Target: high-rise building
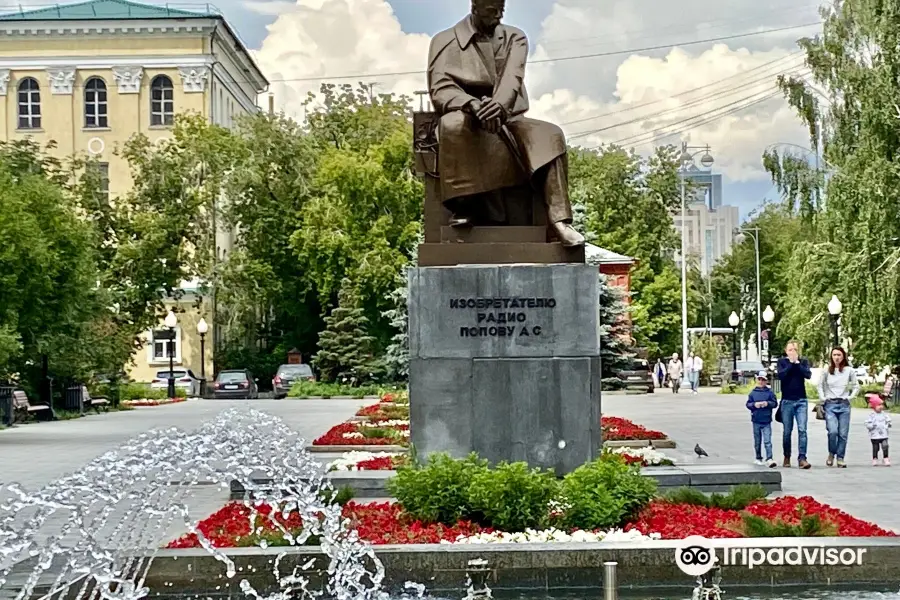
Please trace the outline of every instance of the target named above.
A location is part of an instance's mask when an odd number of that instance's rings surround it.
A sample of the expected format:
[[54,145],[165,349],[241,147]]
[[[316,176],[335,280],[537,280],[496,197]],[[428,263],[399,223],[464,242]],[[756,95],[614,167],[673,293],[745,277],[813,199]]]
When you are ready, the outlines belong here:
[[694,196],[698,202],[704,202],[710,210],[715,210],[723,205],[722,178],[721,174],[706,170],[701,170],[694,165],[685,172],[684,176],[690,186],[693,188]]
[[[737,207],[720,205],[714,210],[710,208],[706,201],[694,198],[689,200],[686,212],[685,225],[685,245],[688,256],[698,259],[700,271],[704,275],[708,275],[717,261],[730,251],[734,236],[734,231],[739,225],[739,211]],[[682,231],[682,221],[680,211],[673,216],[674,226],[680,238]],[[676,254],[676,260],[680,266],[680,250]]]

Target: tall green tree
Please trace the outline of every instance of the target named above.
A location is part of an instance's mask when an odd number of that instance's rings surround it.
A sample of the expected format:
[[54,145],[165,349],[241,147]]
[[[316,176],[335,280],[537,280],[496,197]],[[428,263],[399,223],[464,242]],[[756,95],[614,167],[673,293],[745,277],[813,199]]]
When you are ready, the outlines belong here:
[[95,229],[79,215],[78,204],[67,185],[69,178],[59,162],[51,159],[31,141],[0,143],[0,231],[4,231],[0,249],[0,375],[7,376],[17,373],[27,378],[34,378],[43,357],[50,357],[58,375],[83,377],[90,374],[91,327],[96,315],[108,310],[100,283],[95,249],[98,243]]
[[[900,4],[895,0],[846,0],[822,10],[823,28],[819,36],[799,40],[811,73],[809,79],[783,77],[778,80],[788,100],[809,130],[812,149],[819,150],[829,169],[822,205],[811,207],[814,234],[797,246],[791,261],[792,274],[799,285],[789,307],[792,326],[808,345],[823,353],[828,326],[827,303],[833,293],[843,301],[842,329],[845,337],[853,340],[852,354],[860,361],[896,364],[900,361],[900,238],[900,163],[900,109],[896,100],[900,95],[900,48],[896,42]],[[815,183],[826,179],[815,174]]]

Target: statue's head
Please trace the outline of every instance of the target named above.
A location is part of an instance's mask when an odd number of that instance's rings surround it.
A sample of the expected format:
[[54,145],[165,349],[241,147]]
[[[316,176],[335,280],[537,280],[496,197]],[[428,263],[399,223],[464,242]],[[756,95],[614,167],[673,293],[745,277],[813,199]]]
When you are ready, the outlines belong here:
[[505,0],[472,0],[472,14],[474,18],[474,23],[477,29],[483,33],[492,34],[501,21],[505,10]]

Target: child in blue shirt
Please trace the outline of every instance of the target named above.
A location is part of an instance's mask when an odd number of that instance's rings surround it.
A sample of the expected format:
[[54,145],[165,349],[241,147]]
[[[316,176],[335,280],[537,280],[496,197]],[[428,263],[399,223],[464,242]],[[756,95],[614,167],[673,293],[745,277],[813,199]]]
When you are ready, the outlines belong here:
[[[768,374],[764,371],[760,371],[757,376],[757,386],[750,392],[746,406],[751,412],[751,421],[753,426],[754,446],[756,457],[755,464],[760,466],[765,465],[771,468],[776,467],[776,463],[773,459],[773,451],[771,438],[772,430],[773,411],[778,405],[776,396],[768,386]],[[765,445],[766,461],[762,462],[761,445]]]

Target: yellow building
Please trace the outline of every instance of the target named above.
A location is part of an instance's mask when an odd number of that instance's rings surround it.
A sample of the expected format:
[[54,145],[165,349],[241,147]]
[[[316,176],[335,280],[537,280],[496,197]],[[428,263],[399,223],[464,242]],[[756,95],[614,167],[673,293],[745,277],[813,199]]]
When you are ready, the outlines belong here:
[[[55,6],[0,15],[0,139],[7,141],[31,137],[43,145],[53,140],[58,157],[86,154],[99,160],[105,190],[112,198],[128,191],[132,183],[127,161],[113,153],[135,133],[144,133],[152,140],[168,137],[176,113],[197,112],[219,125],[231,127],[238,116],[258,110],[257,98],[269,84],[232,27],[216,12],[195,12],[120,0],[93,0],[83,3]],[[200,374],[199,338],[195,327],[201,316],[210,323],[205,370],[208,377],[212,375],[211,348],[216,335],[214,315],[207,309],[192,309],[192,290],[186,285],[186,297],[177,303],[179,322],[175,346],[176,362]],[[131,376],[137,381],[149,381],[158,368],[168,368],[168,357],[149,331],[147,349],[136,354]],[[224,260],[232,244],[231,232],[221,231],[217,233],[217,255]]]

